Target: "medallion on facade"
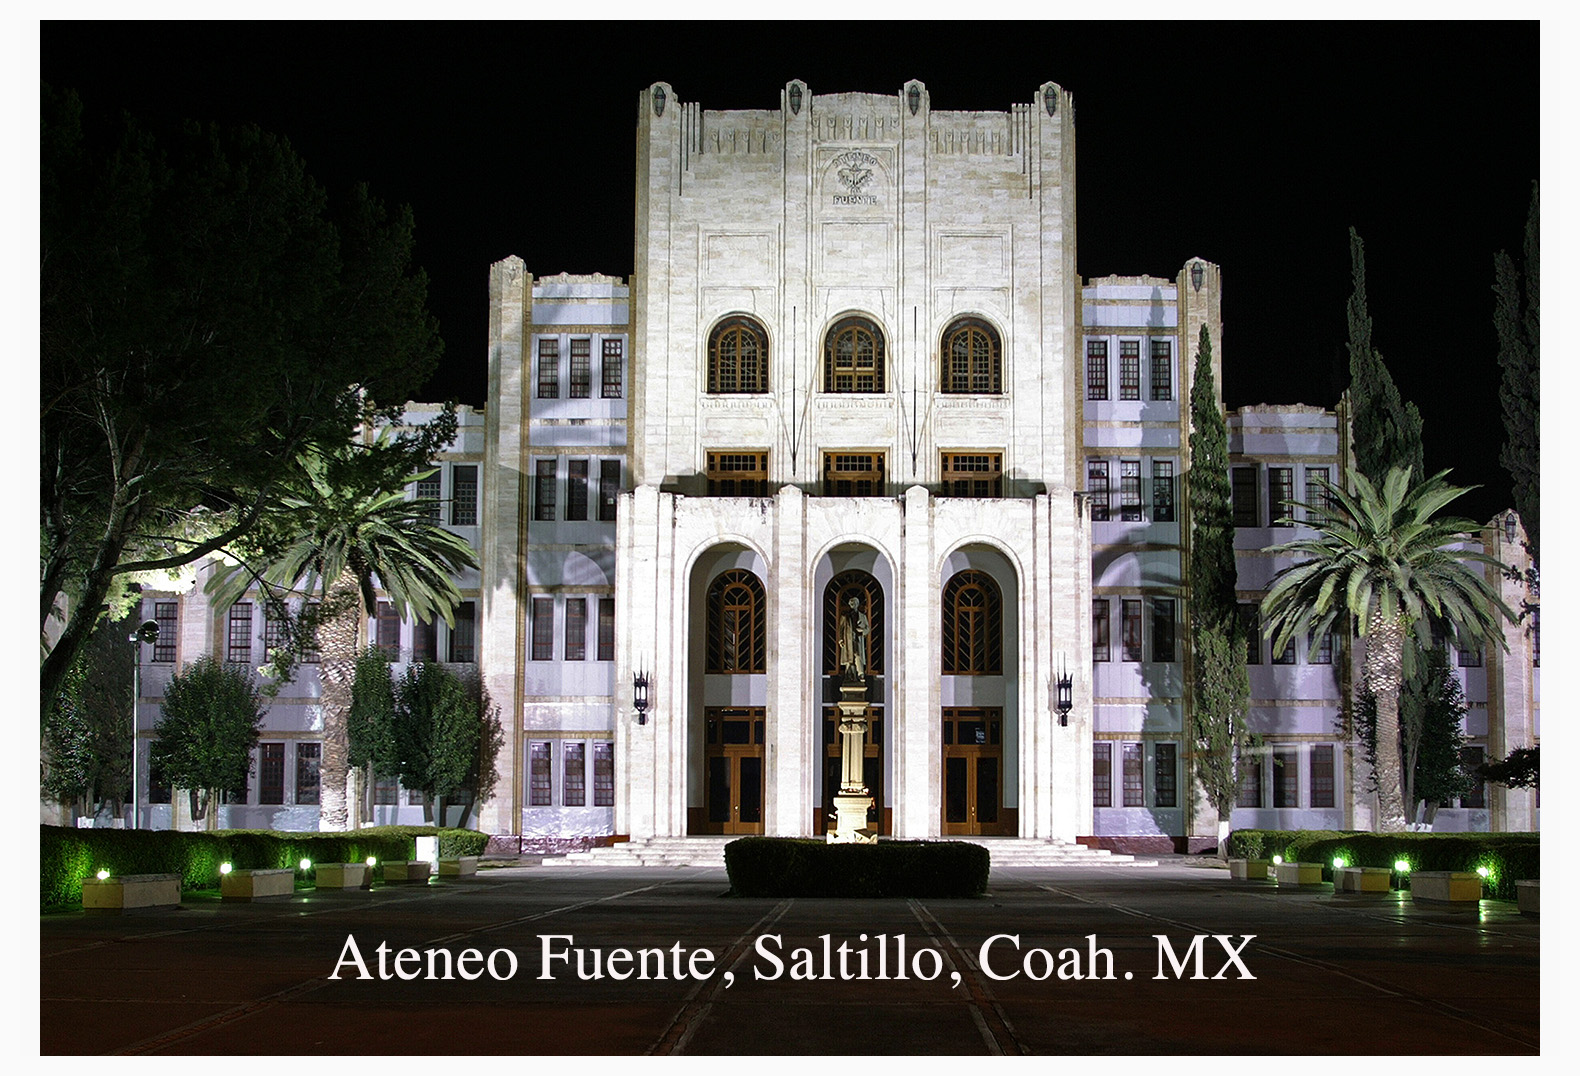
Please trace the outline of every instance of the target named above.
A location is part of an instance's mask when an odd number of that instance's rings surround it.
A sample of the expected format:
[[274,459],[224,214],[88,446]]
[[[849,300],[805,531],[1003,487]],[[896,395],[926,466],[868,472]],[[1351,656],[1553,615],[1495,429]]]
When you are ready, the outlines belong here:
[[877,194],[868,192],[880,163],[875,157],[861,151],[850,151],[837,156],[832,163],[838,182],[846,193],[833,195],[834,205],[878,205]]

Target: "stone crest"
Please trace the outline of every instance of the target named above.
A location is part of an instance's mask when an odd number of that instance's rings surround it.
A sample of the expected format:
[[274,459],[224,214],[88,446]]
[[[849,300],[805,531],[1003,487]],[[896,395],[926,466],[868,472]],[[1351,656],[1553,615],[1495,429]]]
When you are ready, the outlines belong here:
[[877,195],[869,190],[876,176],[876,171],[880,166],[879,160],[868,153],[853,150],[840,154],[831,162],[838,182],[844,193],[835,193],[833,200],[835,205],[876,205],[878,201]]

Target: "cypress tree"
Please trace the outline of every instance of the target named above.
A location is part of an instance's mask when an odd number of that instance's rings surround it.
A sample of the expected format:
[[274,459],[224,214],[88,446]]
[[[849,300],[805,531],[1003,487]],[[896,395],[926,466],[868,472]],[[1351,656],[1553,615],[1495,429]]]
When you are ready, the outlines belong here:
[[1372,345],[1372,323],[1367,306],[1363,241],[1352,226],[1349,233],[1352,265],[1353,291],[1348,301],[1350,388],[1356,468],[1379,488],[1392,467],[1409,467],[1416,483],[1425,479],[1422,436],[1422,419],[1414,403],[1405,403],[1382,358]]
[[1498,361],[1503,370],[1500,398],[1507,439],[1499,459],[1512,478],[1514,506],[1524,524],[1533,558],[1539,553],[1539,210],[1537,187],[1534,182],[1524,237],[1523,274],[1506,252],[1495,254],[1495,322],[1499,343]]

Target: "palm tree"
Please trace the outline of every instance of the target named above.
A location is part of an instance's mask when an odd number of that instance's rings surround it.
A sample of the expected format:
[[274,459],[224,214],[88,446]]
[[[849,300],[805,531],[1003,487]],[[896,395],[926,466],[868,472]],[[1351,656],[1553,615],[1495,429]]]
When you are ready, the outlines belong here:
[[406,500],[404,486],[426,475],[410,475],[396,482],[388,481],[389,470],[367,465],[367,446],[350,446],[336,455],[313,453],[300,458],[302,474],[280,501],[252,562],[264,565],[250,570],[222,569],[209,586],[217,606],[236,601],[256,582],[322,601],[309,627],[315,627],[322,685],[323,739],[320,830],[347,829],[348,718],[359,642],[370,613],[376,608],[375,585],[383,589],[399,616],[431,620],[436,614],[454,628],[454,610],[462,599],[453,576],[478,564],[475,552],[462,538],[440,527],[433,500]]
[[1502,570],[1502,564],[1483,553],[1457,546],[1472,538],[1477,526],[1469,519],[1432,517],[1468,489],[1447,485],[1445,470],[1412,488],[1409,469],[1393,468],[1379,490],[1353,468],[1348,473],[1351,493],[1324,483],[1331,503],[1317,507],[1290,502],[1308,510],[1306,525],[1317,533],[1276,547],[1272,552],[1304,558],[1276,575],[1260,609],[1276,653],[1304,631],[1316,639],[1337,622],[1344,627],[1352,616],[1366,641],[1365,683],[1377,700],[1377,744],[1380,829],[1398,831],[1406,825],[1401,793],[1398,717],[1399,692],[1410,650],[1408,634],[1435,621],[1448,623],[1462,641],[1502,640],[1500,617],[1515,618],[1476,563]]

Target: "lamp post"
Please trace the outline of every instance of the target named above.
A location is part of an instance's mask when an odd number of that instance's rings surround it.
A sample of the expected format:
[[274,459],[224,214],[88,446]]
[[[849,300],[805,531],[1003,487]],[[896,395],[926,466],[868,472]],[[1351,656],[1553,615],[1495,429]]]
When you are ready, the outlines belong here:
[[137,629],[127,637],[134,647],[134,660],[132,702],[132,788],[131,792],[133,829],[140,829],[139,766],[138,734],[139,730],[138,711],[140,696],[140,665],[142,644],[154,644],[159,637],[159,626],[155,620],[150,619],[142,622]]

